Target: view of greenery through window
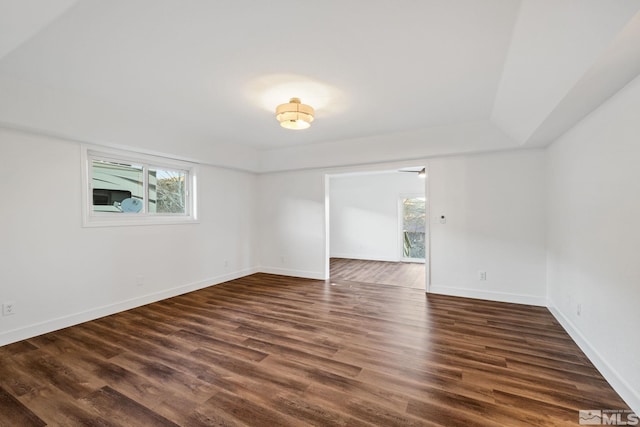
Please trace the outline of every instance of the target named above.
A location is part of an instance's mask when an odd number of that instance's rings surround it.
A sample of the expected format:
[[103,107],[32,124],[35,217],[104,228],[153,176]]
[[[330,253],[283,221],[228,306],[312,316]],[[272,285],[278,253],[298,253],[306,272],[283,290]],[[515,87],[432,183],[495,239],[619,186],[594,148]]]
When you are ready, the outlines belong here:
[[425,198],[406,198],[402,200],[403,210],[403,256],[407,258],[425,259],[425,252],[426,206]]
[[157,168],[149,168],[149,211],[153,213],[185,213],[185,173],[178,171],[164,170]]

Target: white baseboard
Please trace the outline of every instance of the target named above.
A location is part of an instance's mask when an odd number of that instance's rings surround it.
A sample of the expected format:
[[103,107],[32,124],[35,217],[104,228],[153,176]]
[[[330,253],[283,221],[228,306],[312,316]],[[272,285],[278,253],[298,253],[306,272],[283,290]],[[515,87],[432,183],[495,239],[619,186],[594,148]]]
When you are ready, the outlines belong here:
[[[553,304],[549,303],[548,309],[594,365],[613,388],[635,413],[640,415],[640,390],[634,389],[632,385],[627,382],[606,360],[588,340],[563,313],[558,310]],[[618,408],[601,408],[604,409],[620,409]]]
[[330,258],[354,259],[359,260],[379,261],[392,262],[399,262],[402,260],[398,257],[388,257],[372,256],[352,254],[330,254]]
[[463,288],[455,288],[432,284],[429,288],[428,293],[462,297],[479,299],[502,302],[514,303],[547,307],[548,303],[546,297],[541,297],[526,295],[506,293],[482,290]]
[[263,266],[258,269],[259,272],[270,274],[280,275],[294,277],[307,278],[311,279],[324,280],[328,279],[323,272],[319,272],[299,270],[288,269],[275,267],[267,267]]
[[148,304],[225,282],[256,273],[259,269],[251,268],[210,278],[200,281],[133,298],[123,301],[60,317],[4,332],[0,334],[0,346],[5,345],[78,324]]

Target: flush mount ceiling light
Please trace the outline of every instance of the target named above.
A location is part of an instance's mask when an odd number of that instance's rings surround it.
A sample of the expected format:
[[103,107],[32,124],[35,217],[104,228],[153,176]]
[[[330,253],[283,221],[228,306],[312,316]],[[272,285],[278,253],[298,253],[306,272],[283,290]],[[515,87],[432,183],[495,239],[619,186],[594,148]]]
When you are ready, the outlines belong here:
[[276,117],[282,127],[295,130],[310,128],[310,123],[314,120],[314,110],[310,105],[302,104],[299,98],[291,98],[289,103],[278,105],[276,109]]

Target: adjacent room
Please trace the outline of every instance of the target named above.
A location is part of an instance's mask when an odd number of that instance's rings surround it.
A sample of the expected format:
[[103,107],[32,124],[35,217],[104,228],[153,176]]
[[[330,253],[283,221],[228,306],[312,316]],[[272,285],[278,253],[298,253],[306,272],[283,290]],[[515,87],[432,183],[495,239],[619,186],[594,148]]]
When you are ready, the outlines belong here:
[[331,175],[327,189],[329,208],[328,223],[330,227],[328,236],[330,251],[330,278],[397,286],[405,286],[426,290],[425,262],[427,257],[426,210],[426,169],[423,165],[394,170],[365,173]]
[[358,0],[321,2],[161,0],[0,0],[0,304],[0,426],[211,426],[277,426],[638,425],[640,410],[640,178],[640,0]]

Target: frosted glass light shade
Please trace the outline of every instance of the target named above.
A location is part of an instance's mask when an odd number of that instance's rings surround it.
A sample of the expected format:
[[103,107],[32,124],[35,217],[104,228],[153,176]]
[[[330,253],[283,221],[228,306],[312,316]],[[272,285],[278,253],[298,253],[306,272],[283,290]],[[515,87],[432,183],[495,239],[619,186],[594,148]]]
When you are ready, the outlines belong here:
[[314,119],[314,110],[311,106],[301,103],[300,99],[296,98],[291,98],[289,103],[278,105],[276,109],[276,117],[282,127],[287,129],[298,130],[309,128],[311,123]]

